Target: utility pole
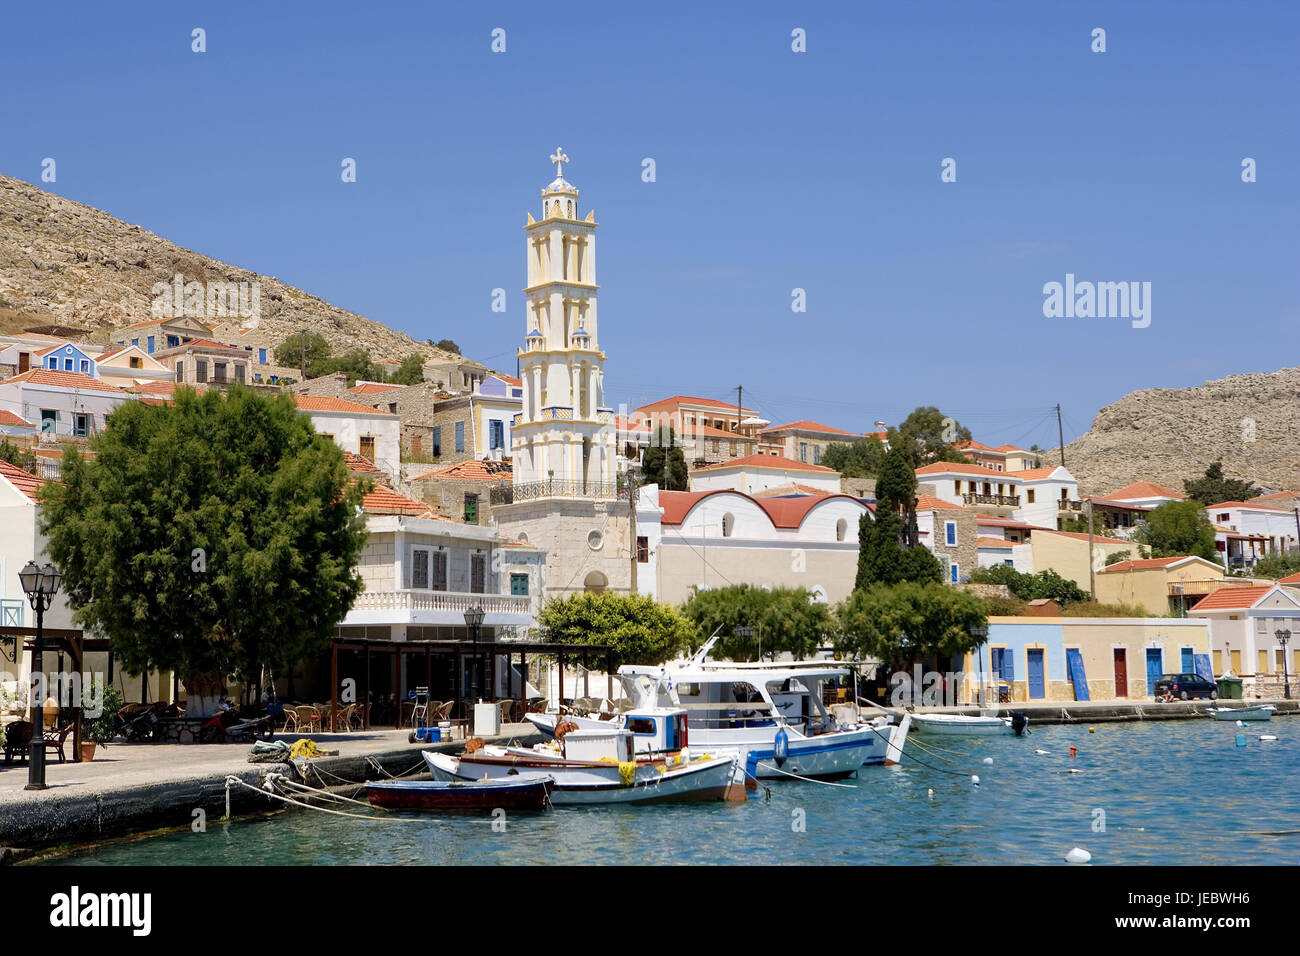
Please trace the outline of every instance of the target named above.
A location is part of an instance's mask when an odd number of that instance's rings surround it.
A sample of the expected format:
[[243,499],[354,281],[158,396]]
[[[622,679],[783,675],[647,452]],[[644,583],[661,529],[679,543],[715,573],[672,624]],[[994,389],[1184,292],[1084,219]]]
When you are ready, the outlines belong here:
[[[743,417],[742,410],[742,404],[743,386],[737,385],[737,391],[738,395],[737,402],[737,421],[735,431],[737,435],[741,435],[741,430],[740,425]],[[744,445],[742,444],[740,449],[744,450]]]
[[300,332],[301,376],[300,381],[306,381],[306,372],[305,349],[307,333],[305,329]]
[[1095,587],[1095,561],[1093,555],[1093,549],[1094,545],[1093,538],[1094,534],[1093,527],[1093,505],[1092,498],[1090,496],[1086,501],[1087,506],[1086,510],[1088,526],[1089,543],[1088,554],[1090,577],[1090,599],[1095,602],[1096,598]]
[[1060,403],[1056,404],[1056,410],[1058,421],[1058,435],[1059,441],[1061,466],[1065,467],[1065,462],[1063,432]]

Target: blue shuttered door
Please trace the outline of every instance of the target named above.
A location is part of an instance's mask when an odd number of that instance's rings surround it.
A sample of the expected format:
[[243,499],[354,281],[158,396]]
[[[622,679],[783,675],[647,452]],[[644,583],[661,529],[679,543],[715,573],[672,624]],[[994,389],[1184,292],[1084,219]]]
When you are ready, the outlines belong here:
[[1181,673],[1195,673],[1195,668],[1193,648],[1188,647],[1181,648]]
[[1207,680],[1213,681],[1214,677],[1211,666],[1210,657],[1208,654],[1193,654],[1195,668],[1193,672]]
[[1027,649],[1028,665],[1028,695],[1030,699],[1042,699],[1046,697],[1045,686],[1044,653],[1042,649]]
[[1154,690],[1155,684],[1162,672],[1162,653],[1160,648],[1148,648],[1146,654],[1148,693],[1154,695]]
[[1079,649],[1070,649],[1066,651],[1067,659],[1067,669],[1069,678],[1073,684],[1076,700],[1083,701],[1091,700],[1081,652]]

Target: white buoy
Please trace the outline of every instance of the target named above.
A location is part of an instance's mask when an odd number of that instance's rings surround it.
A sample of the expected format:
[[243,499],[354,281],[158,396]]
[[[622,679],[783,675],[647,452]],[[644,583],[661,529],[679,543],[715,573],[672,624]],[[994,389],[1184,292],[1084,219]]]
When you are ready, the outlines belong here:
[[1037,749],[1033,752],[1038,755],[1047,755],[1051,752],[1044,749]]
[[994,761],[992,757],[986,757],[982,759],[982,764],[987,765],[992,765]]
[[972,775],[971,780],[972,784],[978,787],[980,784],[980,779],[978,775]]
[[1075,864],[1083,864],[1088,863],[1091,859],[1091,854],[1087,851],[1078,847],[1074,847],[1065,856],[1066,863]]
[[1262,741],[1272,741],[1278,739],[1276,735],[1270,734],[1263,734],[1258,738]]
[[930,800],[934,799],[934,792],[933,788],[928,788],[927,795]]

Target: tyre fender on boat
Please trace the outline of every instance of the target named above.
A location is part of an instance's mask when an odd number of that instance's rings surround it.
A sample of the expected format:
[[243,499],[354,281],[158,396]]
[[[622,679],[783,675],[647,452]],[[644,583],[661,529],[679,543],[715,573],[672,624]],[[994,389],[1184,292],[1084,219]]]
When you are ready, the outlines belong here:
[[774,743],[774,757],[776,765],[780,768],[788,757],[789,746],[788,737],[785,729],[780,729],[775,736]]

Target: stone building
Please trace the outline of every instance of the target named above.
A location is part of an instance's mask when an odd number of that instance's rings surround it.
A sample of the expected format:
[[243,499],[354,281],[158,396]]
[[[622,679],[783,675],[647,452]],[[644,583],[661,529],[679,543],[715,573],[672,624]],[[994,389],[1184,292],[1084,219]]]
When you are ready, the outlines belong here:
[[492,525],[493,521],[490,493],[493,488],[509,488],[512,484],[512,470],[508,462],[486,459],[464,461],[420,474],[409,479],[412,492],[426,502],[434,512],[448,518],[470,524]]

